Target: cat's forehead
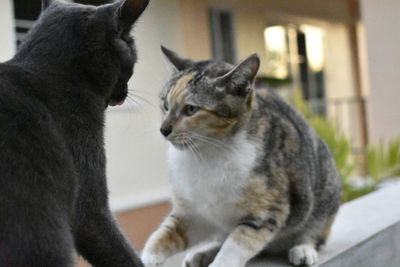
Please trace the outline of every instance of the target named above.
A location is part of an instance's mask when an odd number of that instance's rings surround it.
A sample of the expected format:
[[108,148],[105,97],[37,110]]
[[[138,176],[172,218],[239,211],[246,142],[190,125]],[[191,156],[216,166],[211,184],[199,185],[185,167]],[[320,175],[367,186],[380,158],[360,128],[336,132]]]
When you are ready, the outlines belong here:
[[43,14],[42,14],[46,21],[50,20],[55,21],[61,20],[64,22],[68,21],[85,19],[88,15],[96,13],[97,7],[90,5],[85,5],[77,3],[71,2],[57,2],[57,4],[54,4],[45,10]]
[[229,64],[224,62],[212,61],[202,61],[196,63],[187,70],[189,72],[193,72],[197,73],[197,78],[201,78],[205,77],[211,79],[221,76],[225,74],[231,70],[233,66]]
[[161,95],[161,99],[166,99],[169,95],[176,96],[179,92],[179,95],[184,94],[198,95],[207,94],[212,94],[215,89],[214,83],[214,79],[223,75],[230,71],[232,69],[232,65],[223,62],[209,61],[201,61],[193,65],[189,68],[181,72],[174,74],[169,81],[165,87]]

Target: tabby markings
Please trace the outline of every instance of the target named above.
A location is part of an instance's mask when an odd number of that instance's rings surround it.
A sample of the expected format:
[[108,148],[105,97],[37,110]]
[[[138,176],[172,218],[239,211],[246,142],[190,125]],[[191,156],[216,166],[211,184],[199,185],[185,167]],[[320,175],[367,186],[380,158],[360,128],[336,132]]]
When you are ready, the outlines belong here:
[[159,229],[160,232],[158,233],[159,237],[156,244],[154,244],[154,252],[158,253],[168,251],[178,251],[186,249],[188,246],[188,239],[186,235],[186,228],[179,219],[169,216]]
[[249,250],[253,252],[259,252],[260,250],[274,235],[268,228],[263,228],[259,230],[256,230],[246,226],[240,226],[232,233],[232,237],[235,242],[245,249]]
[[171,104],[174,103],[178,103],[183,104],[187,87],[188,83],[193,79],[196,73],[191,73],[180,78],[177,82],[175,86],[170,92],[168,96],[169,99],[168,99]]
[[[268,219],[271,215],[278,223],[279,227],[283,225],[285,221],[289,214],[289,204],[287,199],[281,196],[284,194],[287,184],[276,184],[274,187],[268,188],[267,187],[263,177],[254,177],[250,182],[249,186],[244,192],[244,200],[238,203],[237,206],[240,210],[244,211],[247,216],[254,217],[263,218]],[[276,171],[277,172],[281,171],[278,168]]]
[[[218,116],[214,111],[207,109],[203,107],[199,113],[186,122],[186,126],[192,128],[203,128],[210,131],[215,135],[221,137],[227,135],[232,128],[237,122],[237,118],[226,118]],[[168,96],[168,100],[171,104],[180,105],[184,104],[185,97],[187,93],[187,88],[188,84],[194,77],[197,73],[192,73],[184,76],[179,79],[171,90]],[[175,124],[178,122],[176,120]],[[202,127],[200,126],[205,125]],[[181,117],[178,118],[181,119]]]

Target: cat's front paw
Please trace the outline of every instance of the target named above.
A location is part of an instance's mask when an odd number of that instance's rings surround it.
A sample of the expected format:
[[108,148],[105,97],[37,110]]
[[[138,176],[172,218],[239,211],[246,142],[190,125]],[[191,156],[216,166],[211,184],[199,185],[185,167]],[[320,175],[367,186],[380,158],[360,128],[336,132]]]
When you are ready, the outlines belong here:
[[161,265],[165,262],[166,258],[164,255],[160,254],[152,254],[154,253],[144,251],[141,256],[141,259],[145,267],[156,267],[163,266]]
[[294,247],[289,250],[289,260],[292,264],[297,266],[302,265],[306,265],[308,266],[316,264],[318,260],[318,254],[314,247],[311,245],[307,244],[303,244]]
[[204,246],[197,250],[188,253],[185,258],[182,264],[182,267],[208,267],[214,259],[219,250],[221,244],[217,243],[212,243]]

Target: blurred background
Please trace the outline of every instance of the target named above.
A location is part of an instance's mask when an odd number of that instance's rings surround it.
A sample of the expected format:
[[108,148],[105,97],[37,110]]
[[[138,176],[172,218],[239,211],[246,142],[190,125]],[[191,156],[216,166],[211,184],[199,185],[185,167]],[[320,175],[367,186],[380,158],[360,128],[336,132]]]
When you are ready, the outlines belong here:
[[[160,116],[158,95],[168,76],[168,69],[160,51],[161,44],[187,57],[199,60],[212,58],[235,63],[255,52],[259,54],[262,63],[256,83],[256,89],[270,88],[277,91],[300,110],[331,147],[344,182],[344,202],[371,191],[384,184],[389,184],[393,177],[400,176],[400,85],[399,81],[400,59],[400,1],[396,0],[278,0],[152,0],[147,10],[138,22],[133,32],[136,39],[139,60],[130,84],[135,101],[129,101],[120,107],[107,109],[106,142],[110,196],[110,205],[133,243],[140,249],[147,237],[169,210],[168,170],[166,163],[166,143],[159,134]],[[4,61],[11,58],[40,13],[41,0],[0,0],[0,60]],[[99,0],[82,0],[78,2],[96,5],[108,2]]]

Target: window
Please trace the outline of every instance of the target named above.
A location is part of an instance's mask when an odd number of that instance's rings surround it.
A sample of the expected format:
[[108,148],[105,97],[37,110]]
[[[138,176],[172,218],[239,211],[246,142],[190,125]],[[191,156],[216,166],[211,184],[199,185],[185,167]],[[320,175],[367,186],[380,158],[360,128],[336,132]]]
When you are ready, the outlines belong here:
[[236,54],[234,33],[233,20],[233,16],[231,12],[214,9],[211,9],[209,13],[209,18],[211,34],[212,48],[213,58],[217,60],[225,61],[231,63],[236,63]]
[[32,0],[28,1],[24,0],[14,0],[14,12],[15,16],[16,34],[17,46],[19,46],[25,37],[27,33],[33,26],[35,21],[40,14],[41,10],[41,0]]
[[[267,79],[272,80],[291,81],[291,88],[301,88],[304,96],[316,113],[322,115],[326,114],[325,91],[325,83],[324,76],[325,60],[324,31],[318,27],[307,25],[272,25],[265,28],[264,32],[265,44],[267,55],[266,67],[267,71]],[[287,85],[283,81],[281,84]]]
[[267,75],[273,78],[280,79],[285,79],[289,77],[288,68],[288,57],[287,38],[287,34],[285,26],[273,26],[265,28],[264,33],[265,44],[267,52],[267,62],[266,69]]

